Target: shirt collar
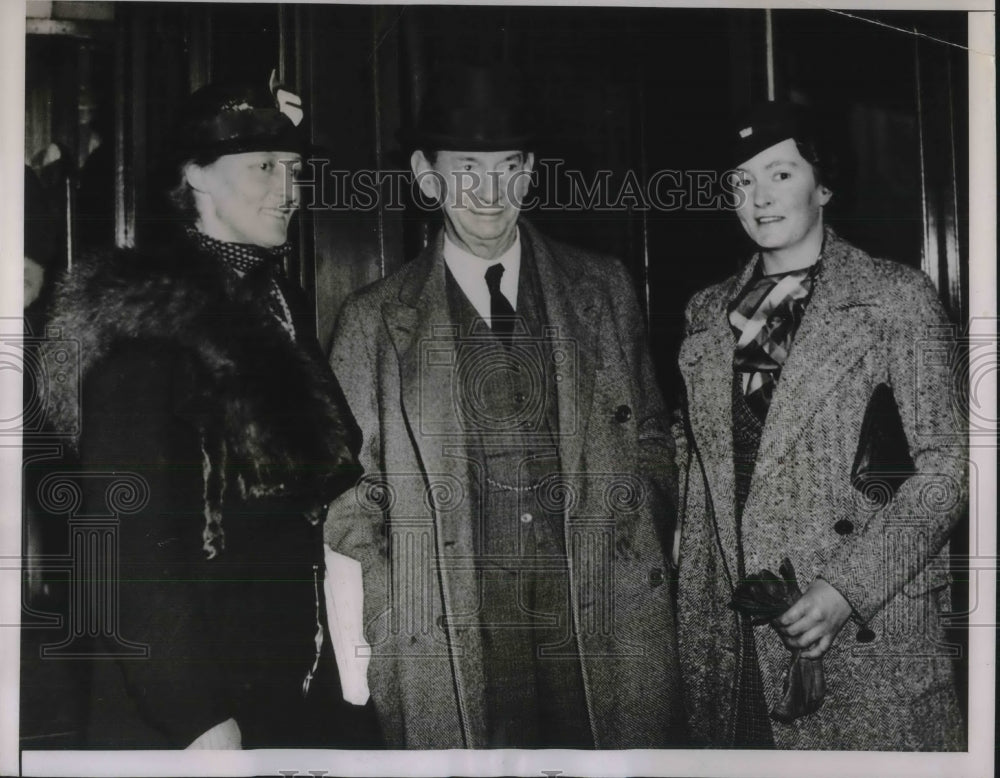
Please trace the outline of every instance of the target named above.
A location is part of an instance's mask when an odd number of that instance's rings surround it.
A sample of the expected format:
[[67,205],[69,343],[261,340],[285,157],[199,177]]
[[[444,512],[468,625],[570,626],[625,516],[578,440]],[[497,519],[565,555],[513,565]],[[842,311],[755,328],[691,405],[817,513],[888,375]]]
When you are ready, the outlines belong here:
[[488,268],[496,264],[502,264],[505,272],[501,278],[500,289],[515,310],[517,309],[517,294],[521,257],[521,249],[520,234],[517,230],[513,244],[501,255],[494,260],[486,260],[467,251],[456,244],[445,233],[443,254],[446,264],[462,291],[480,316],[489,322],[490,317],[490,297],[485,278],[485,274]]

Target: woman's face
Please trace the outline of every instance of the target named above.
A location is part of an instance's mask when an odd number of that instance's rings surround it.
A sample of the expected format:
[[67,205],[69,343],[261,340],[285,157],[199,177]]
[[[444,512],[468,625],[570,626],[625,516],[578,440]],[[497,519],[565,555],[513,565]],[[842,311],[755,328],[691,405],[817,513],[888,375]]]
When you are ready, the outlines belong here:
[[832,192],[817,182],[813,166],[802,157],[794,140],[789,138],[764,150],[738,167],[732,182],[737,195],[737,214],[744,229],[752,240],[765,252],[790,254],[801,247],[813,245],[816,240],[821,240],[823,226],[822,208],[830,199]]
[[272,247],[285,243],[289,223],[299,203],[295,179],[301,167],[301,157],[298,153],[258,151],[223,156],[203,167],[191,163],[185,171],[188,182],[194,191],[199,230],[220,241]]

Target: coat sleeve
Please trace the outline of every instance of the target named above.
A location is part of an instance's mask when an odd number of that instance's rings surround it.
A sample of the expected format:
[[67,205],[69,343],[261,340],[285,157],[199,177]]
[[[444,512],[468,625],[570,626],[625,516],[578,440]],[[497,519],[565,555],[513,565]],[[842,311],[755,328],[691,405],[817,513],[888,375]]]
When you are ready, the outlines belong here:
[[357,488],[348,490],[330,505],[324,527],[324,541],[335,551],[358,560],[366,573],[382,558],[385,543],[380,514],[372,510],[378,503],[377,495],[365,495],[366,484],[373,483],[382,469],[374,332],[380,323],[353,295],[344,303],[335,325],[329,364],[341,386],[350,409],[360,429],[361,441],[358,458],[365,475]]
[[[885,509],[855,510],[847,517],[857,529],[838,545],[820,575],[839,590],[852,605],[855,619],[865,623],[874,617],[880,609],[920,574],[933,580],[947,580],[942,560],[935,559],[967,507],[968,471],[966,421],[954,371],[959,355],[955,338],[933,286],[925,275],[909,272],[886,290],[891,302],[880,336],[886,345],[889,381],[895,396],[916,472],[902,486]],[[852,494],[854,506],[864,505],[865,500]]]
[[115,653],[118,640],[149,647],[147,658],[123,658],[111,663],[96,659],[90,732],[97,738],[121,737],[121,742],[95,742],[91,745],[183,748],[211,727],[231,717],[221,690],[224,657],[214,653],[204,571],[198,553],[201,543],[201,457],[197,430],[174,415],[174,361],[131,351],[99,364],[84,384],[80,460],[84,510],[107,515],[108,488],[125,473],[139,478],[149,498],[138,512],[122,512],[117,523],[117,606],[113,628],[98,644],[102,650]]
[[640,477],[652,485],[666,501],[666,509],[670,515],[654,517],[665,553],[669,559],[676,523],[678,496],[678,477],[675,442],[671,429],[669,415],[658,384],[649,350],[646,323],[643,319],[629,275],[619,261],[614,260],[607,275],[611,296],[614,319],[627,363],[638,384],[638,392],[634,400],[633,415],[638,426]]

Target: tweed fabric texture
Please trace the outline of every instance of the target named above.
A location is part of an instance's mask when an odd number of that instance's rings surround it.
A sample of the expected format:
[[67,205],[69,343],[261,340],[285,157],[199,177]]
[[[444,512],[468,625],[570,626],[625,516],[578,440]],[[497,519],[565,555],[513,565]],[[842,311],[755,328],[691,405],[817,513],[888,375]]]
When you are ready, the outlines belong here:
[[[964,747],[964,731],[956,699],[952,666],[939,615],[949,607],[947,538],[965,510],[968,490],[965,422],[948,360],[924,358],[929,347],[937,354],[954,354],[953,335],[933,287],[925,275],[899,264],[872,258],[826,229],[822,268],[767,416],[742,519],[746,570],[775,569],[783,556],[790,558],[803,585],[821,576],[846,597],[854,612],[823,660],[828,694],[821,710],[789,724],[772,724],[778,748],[888,750],[955,750]],[[679,359],[686,395],[686,413],[675,436],[683,447],[678,627],[686,701],[694,732],[707,745],[725,745],[733,716],[731,688],[739,626],[728,606],[730,592],[724,569],[735,569],[736,527],[733,446],[726,419],[731,412],[732,335],[725,309],[756,270],[759,255],[738,275],[696,294],[687,306],[685,336]],[[917,470],[887,506],[860,494],[849,481],[867,401],[880,382],[892,386]],[[778,699],[789,653],[773,630],[757,629],[755,639],[766,697],[771,705]],[[875,632],[874,642],[862,643],[855,638],[862,623]],[[851,521],[854,530],[843,535],[833,528],[842,518]]]
[[[739,668],[736,681],[737,691],[736,714],[733,746],[745,748],[765,748],[774,746],[768,708],[763,687],[753,634],[754,630],[750,617],[740,614]],[[763,422],[742,390],[739,374],[734,372],[733,378],[732,425],[735,486],[735,513],[737,525],[737,586],[747,577],[743,547],[742,518],[751,482],[763,429]],[[765,416],[768,405],[763,405]]]
[[[338,319],[330,361],[364,435],[360,458],[373,489],[332,504],[325,528],[327,542],[336,550],[359,559],[364,570],[367,636],[374,650],[368,678],[388,743],[399,748],[483,747],[487,742],[481,638],[477,630],[463,630],[454,617],[478,609],[475,573],[466,562],[475,555],[468,457],[453,398],[452,371],[456,332],[448,311],[441,233],[426,251],[393,275],[349,297]],[[674,623],[664,539],[672,531],[673,443],[647,349],[642,321],[630,279],[618,261],[550,241],[522,219],[520,241],[530,247],[543,293],[545,343],[561,356],[555,436],[563,481],[554,485],[568,498],[561,512],[571,581],[570,598],[591,734],[597,748],[663,747],[683,741]]]
[[480,514],[472,515],[482,606],[473,623],[482,633],[488,740],[490,748],[570,748],[593,747],[573,631],[569,594],[569,569],[564,539],[563,500],[546,495],[546,484],[561,479],[555,433],[557,397],[551,353],[542,340],[542,296],[529,246],[523,246],[515,327],[513,307],[507,305],[509,319],[501,329],[495,316],[490,330],[480,326],[479,316],[448,272],[448,297],[453,320],[459,325],[460,348],[474,349],[483,372],[467,373],[461,391],[477,406],[488,408],[489,418],[465,419],[467,454],[484,477],[470,479]]

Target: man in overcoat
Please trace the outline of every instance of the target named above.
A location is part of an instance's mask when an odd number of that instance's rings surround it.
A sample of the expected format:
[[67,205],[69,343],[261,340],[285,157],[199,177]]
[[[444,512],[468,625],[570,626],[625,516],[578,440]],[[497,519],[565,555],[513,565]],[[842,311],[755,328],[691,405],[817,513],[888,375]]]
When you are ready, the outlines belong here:
[[364,572],[364,621],[372,658],[368,678],[387,743],[396,748],[483,748],[496,747],[645,748],[678,744],[681,721],[669,566],[662,545],[673,516],[669,494],[673,447],[646,346],[645,329],[628,274],[617,260],[548,240],[519,215],[533,162],[517,83],[504,71],[458,68],[433,80],[413,132],[411,165],[423,194],[440,205],[445,225],[418,257],[392,275],[349,297],[339,316],[330,360],[363,435],[360,459],[367,475],[354,496],[343,496],[329,511],[325,537],[334,550],[360,559]]

